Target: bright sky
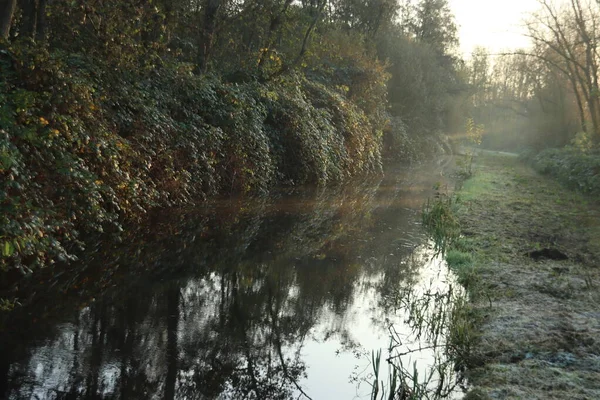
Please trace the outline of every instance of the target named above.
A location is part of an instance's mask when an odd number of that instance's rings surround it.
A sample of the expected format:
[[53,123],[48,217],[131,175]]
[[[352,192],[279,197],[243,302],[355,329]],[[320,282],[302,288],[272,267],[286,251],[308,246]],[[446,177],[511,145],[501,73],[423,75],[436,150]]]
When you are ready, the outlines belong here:
[[472,51],[476,46],[482,46],[488,48],[491,53],[498,52],[504,49],[511,49],[528,46],[529,40],[522,35],[524,31],[523,22],[529,14],[540,9],[537,0],[448,0],[455,17],[459,30],[460,50],[465,58],[469,58]]

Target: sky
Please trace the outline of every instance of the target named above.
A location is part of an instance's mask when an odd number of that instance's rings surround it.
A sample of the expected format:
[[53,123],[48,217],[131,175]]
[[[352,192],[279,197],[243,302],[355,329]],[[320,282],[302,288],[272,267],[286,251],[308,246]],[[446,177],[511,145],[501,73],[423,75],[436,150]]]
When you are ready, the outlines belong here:
[[530,14],[538,10],[539,6],[537,0],[449,0],[449,4],[455,16],[459,30],[460,50],[465,58],[469,58],[471,53],[476,46],[482,46],[488,48],[491,53],[499,52],[504,49],[511,49],[528,46],[529,42],[522,34],[525,30],[523,26],[523,21]]

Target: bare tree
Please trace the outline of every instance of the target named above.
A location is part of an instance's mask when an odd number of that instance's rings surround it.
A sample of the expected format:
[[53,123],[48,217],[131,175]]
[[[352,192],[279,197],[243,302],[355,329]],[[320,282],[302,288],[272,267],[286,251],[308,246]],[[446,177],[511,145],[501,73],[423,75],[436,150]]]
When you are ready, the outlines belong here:
[[[534,16],[534,20],[529,25],[529,36],[533,41],[537,50],[535,56],[561,71],[566,75],[571,85],[576,98],[583,130],[592,132],[597,141],[600,135],[600,100],[598,86],[598,54],[597,49],[599,32],[598,27],[599,12],[597,3],[586,0],[571,0],[567,7],[559,9],[547,0],[539,0],[542,7],[542,12]],[[589,129],[585,121],[589,120]]]

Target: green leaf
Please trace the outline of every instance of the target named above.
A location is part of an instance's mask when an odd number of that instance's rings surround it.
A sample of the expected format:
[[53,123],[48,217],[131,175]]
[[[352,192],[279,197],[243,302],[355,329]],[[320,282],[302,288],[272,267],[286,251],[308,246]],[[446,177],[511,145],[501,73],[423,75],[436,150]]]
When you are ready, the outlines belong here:
[[4,244],[2,251],[3,256],[6,257],[10,257],[14,252],[14,248],[13,244],[7,241],[5,241]]

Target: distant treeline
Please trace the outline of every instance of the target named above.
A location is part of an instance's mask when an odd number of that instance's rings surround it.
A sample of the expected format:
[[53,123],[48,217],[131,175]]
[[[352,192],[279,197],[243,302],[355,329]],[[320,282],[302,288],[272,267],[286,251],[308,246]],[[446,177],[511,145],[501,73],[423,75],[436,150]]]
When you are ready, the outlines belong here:
[[528,18],[527,33],[533,45],[530,49],[511,50],[498,54],[491,54],[481,48],[474,52],[469,68],[469,81],[473,94],[470,113],[478,124],[485,126],[483,145],[493,149],[517,151],[540,172],[550,174],[570,187],[589,194],[600,194],[600,56],[598,48],[600,44],[600,3],[594,0],[570,0],[559,5],[549,0],[541,0],[539,10]]
[[485,124],[487,134],[483,141],[488,147],[520,149],[527,147],[538,149],[572,144],[584,151],[600,143],[600,53],[600,3],[594,0],[571,0],[558,4],[549,0],[541,0],[539,10],[530,16],[527,22],[527,34],[533,45],[528,49],[513,50],[491,55],[483,48],[475,52],[470,67],[470,83],[474,89],[473,113],[477,123]]
[[414,161],[440,148],[438,133],[460,128],[468,93],[462,61],[452,55],[457,43],[456,28],[446,0],[397,1],[317,0],[247,0],[169,0],[143,1],[0,0],[0,241],[2,269],[27,273],[37,267],[71,259],[86,247],[87,239],[100,232],[119,232],[128,221],[138,219],[151,208],[196,204],[214,195],[232,193],[265,193],[276,184],[325,184],[339,182],[361,173],[380,174],[384,158]]

